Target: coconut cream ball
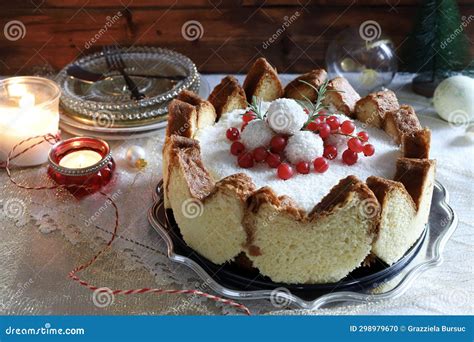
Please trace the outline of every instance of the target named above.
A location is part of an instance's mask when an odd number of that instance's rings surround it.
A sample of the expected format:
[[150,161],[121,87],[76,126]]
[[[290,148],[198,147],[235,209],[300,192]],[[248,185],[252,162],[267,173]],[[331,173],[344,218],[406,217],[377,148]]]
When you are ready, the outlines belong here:
[[302,129],[308,118],[308,117],[303,108],[293,99],[281,98],[272,102],[269,107],[267,113],[267,121],[269,126],[276,132],[282,134],[290,135],[294,134]]
[[248,123],[248,124],[244,129],[241,134],[241,141],[248,150],[252,150],[258,147],[267,146],[269,145],[274,133],[264,120],[254,119]]
[[323,156],[324,149],[323,140],[317,135],[312,132],[308,131],[298,131],[292,136],[288,140],[287,145],[285,149],[285,156],[291,163],[295,165],[299,162],[303,161],[310,162],[317,158]]

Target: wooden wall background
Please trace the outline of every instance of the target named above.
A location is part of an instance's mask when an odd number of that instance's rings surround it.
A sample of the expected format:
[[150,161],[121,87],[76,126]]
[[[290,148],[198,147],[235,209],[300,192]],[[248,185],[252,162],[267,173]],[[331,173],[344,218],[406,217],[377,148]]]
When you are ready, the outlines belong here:
[[[255,57],[263,54],[282,72],[301,72],[316,66],[324,66],[325,51],[329,43],[337,33],[349,26],[357,27],[365,20],[375,20],[380,24],[382,31],[393,39],[397,46],[401,45],[411,28],[419,0],[270,0],[194,0],[117,0],[0,0],[0,30],[13,20],[19,20],[25,27],[25,37],[13,41],[6,38],[5,33],[0,31],[0,74],[25,74],[35,65],[48,63],[58,70],[80,55],[101,49],[102,45],[113,44],[128,45],[153,45],[173,49],[192,57],[201,72],[244,72]],[[184,39],[181,31],[184,24],[191,20],[197,20],[203,27],[202,37],[192,42]],[[280,28],[286,17],[293,15],[297,10],[302,15],[272,44],[266,50],[261,45]],[[120,10],[123,15],[87,50],[84,45],[101,30],[109,19]],[[461,15],[474,15],[474,0],[459,0]],[[474,43],[474,21],[466,29],[470,38]]]

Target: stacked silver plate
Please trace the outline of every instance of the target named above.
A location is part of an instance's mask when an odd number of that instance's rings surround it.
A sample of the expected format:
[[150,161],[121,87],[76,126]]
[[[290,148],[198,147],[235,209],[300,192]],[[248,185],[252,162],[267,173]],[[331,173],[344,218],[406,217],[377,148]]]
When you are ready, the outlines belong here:
[[[126,71],[134,81],[141,92],[146,94],[146,98],[139,101],[132,100],[128,89],[123,78],[119,72],[109,70],[103,53],[96,53],[83,57],[68,65],[58,74],[57,81],[62,90],[60,106],[61,116],[61,129],[75,135],[90,135],[107,139],[119,139],[136,138],[151,134],[166,125],[168,103],[177,96],[179,92],[186,89],[194,91],[204,97],[208,96],[209,90],[207,84],[201,86],[201,79],[196,67],[192,61],[185,56],[170,50],[152,47],[133,47],[129,48],[120,48],[119,51],[126,66]],[[87,71],[104,75],[103,79],[96,82],[85,81],[67,74],[67,70],[73,64]],[[176,81],[165,76],[181,77]]]

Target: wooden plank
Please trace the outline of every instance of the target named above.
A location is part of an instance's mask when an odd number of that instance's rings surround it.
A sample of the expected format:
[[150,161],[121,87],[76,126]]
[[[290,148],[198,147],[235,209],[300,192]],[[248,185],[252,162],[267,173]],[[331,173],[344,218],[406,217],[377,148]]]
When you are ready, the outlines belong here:
[[[119,1],[115,0],[70,0],[66,1],[62,0],[16,0],[13,6],[11,1],[0,1],[0,8],[10,9],[15,8],[29,8],[38,11],[54,8],[123,8],[124,6],[130,8],[153,8],[157,9],[174,8],[216,8],[221,9],[242,7],[270,7],[283,6],[287,7],[328,6],[347,6],[354,3],[358,5],[383,7],[416,6],[423,2],[420,0],[295,0],[209,0],[123,0]],[[472,0],[458,0],[458,4],[465,5],[472,4]]]
[[[124,46],[137,45],[146,45],[166,47],[184,53],[193,59],[201,72],[243,72],[247,70],[251,61],[260,55],[266,56],[282,72],[302,72],[317,66],[324,66],[325,52],[329,43],[337,33],[348,27],[358,27],[364,20],[374,20],[380,23],[384,33],[391,37],[398,46],[412,27],[413,9],[409,7],[401,7],[396,14],[388,8],[379,7],[371,8],[353,6],[343,13],[339,8],[327,7],[312,7],[305,11],[265,49],[265,43],[281,29],[284,18],[295,14],[295,8],[270,8],[255,10],[251,8],[227,9],[220,12],[203,9],[178,9],[169,11],[154,9],[133,9],[125,13],[103,33],[100,33],[108,21],[107,17],[117,13],[112,10],[94,9],[81,10],[69,9],[50,9],[39,14],[31,15],[28,10],[18,9],[9,15],[4,15],[0,20],[0,28],[12,20],[20,20],[25,26],[27,35],[22,39],[10,41],[0,34],[0,74],[26,73],[33,65],[48,62],[58,70],[78,56],[98,50],[104,45],[117,43]],[[194,41],[186,40],[182,34],[183,25],[190,20],[198,20],[203,29],[202,37]],[[474,6],[462,6],[464,13],[474,13]],[[467,27],[470,37],[474,37],[473,24]],[[95,43],[90,41],[99,34]]]

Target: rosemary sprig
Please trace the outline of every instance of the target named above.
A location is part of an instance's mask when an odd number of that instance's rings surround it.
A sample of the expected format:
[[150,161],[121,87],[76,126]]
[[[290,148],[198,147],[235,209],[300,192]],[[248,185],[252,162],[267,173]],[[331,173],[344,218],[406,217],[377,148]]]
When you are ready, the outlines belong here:
[[264,120],[266,115],[266,111],[264,114],[262,111],[262,102],[261,98],[257,97],[258,96],[253,96],[252,99],[252,103],[248,103],[248,106],[253,113],[255,114],[257,119]]
[[323,102],[328,92],[338,92],[335,90],[327,89],[329,80],[324,81],[318,89],[313,85],[301,79],[300,81],[313,89],[316,93],[316,101],[313,103],[310,99],[303,95],[306,101],[300,101],[300,104],[309,111],[308,119],[304,126],[305,127],[311,122],[318,117],[323,116],[330,116],[338,113],[330,113],[322,114],[321,111],[328,111],[329,107],[324,105]]

